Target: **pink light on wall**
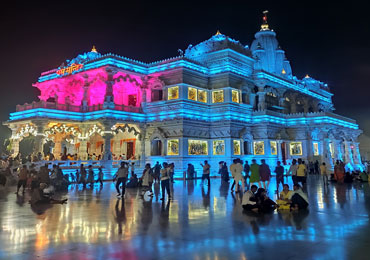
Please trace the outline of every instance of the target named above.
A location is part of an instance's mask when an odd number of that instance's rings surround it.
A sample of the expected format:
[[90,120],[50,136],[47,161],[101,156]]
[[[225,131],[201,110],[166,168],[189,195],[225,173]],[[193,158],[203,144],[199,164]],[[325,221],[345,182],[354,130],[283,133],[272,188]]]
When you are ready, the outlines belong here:
[[103,104],[104,102],[106,92],[107,80],[107,73],[103,70],[98,69],[100,70],[93,70],[88,72],[88,105],[90,106],[94,105]]
[[114,103],[118,105],[126,105],[126,106],[130,105],[138,107],[141,105],[142,99],[142,89],[141,91],[142,81],[139,76],[126,74],[127,73],[118,72],[113,77],[115,82],[113,86]]

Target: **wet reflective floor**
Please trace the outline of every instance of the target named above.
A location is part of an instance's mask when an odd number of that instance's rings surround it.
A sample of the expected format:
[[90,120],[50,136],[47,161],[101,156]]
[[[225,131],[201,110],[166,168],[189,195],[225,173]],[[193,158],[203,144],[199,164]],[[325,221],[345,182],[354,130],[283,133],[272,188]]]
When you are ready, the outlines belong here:
[[[160,201],[159,187],[156,185],[156,195],[152,200],[146,201],[137,189],[128,189],[124,200],[118,199],[112,182],[105,182],[103,188],[96,184],[92,189],[85,189],[72,185],[68,193],[59,195],[69,199],[68,204],[31,208],[28,203],[29,193],[19,197],[14,194],[15,187],[0,191],[0,259],[178,259],[332,259],[370,259],[370,227],[369,223],[370,201],[370,188],[368,183],[362,184],[358,183],[341,185],[331,183],[328,188],[324,187],[317,176],[310,176],[307,189],[310,201],[309,212],[276,212],[266,215],[243,214],[239,198],[230,193],[230,185],[220,185],[220,179],[212,179],[210,188],[199,181],[176,181],[174,185],[174,200],[169,203]],[[274,198],[275,182],[270,183],[269,195]]]

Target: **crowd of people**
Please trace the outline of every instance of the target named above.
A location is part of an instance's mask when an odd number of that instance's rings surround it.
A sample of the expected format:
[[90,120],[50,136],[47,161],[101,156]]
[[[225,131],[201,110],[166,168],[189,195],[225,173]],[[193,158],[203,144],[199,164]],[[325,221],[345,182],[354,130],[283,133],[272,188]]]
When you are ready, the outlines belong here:
[[[349,183],[354,181],[369,182],[369,176],[366,171],[348,172],[343,162],[339,160],[335,162],[334,171],[330,172],[325,163],[319,163],[318,161],[305,163],[302,159],[293,159],[290,165],[283,166],[279,160],[274,167],[270,167],[263,158],[258,165],[256,158],[251,160],[251,165],[248,161],[244,162],[240,159],[234,159],[230,165],[223,161],[219,162],[218,174],[220,175],[222,184],[232,181],[231,192],[239,193],[242,199],[242,207],[247,211],[266,213],[276,209],[296,210],[307,209],[309,201],[306,193],[307,175],[321,174],[323,185],[327,186],[332,181],[339,183]],[[15,157],[2,157],[0,161],[0,185],[5,185],[17,173],[17,188],[16,193],[25,192],[28,188],[32,195],[31,202],[65,203],[65,200],[56,200],[51,197],[52,191],[67,190],[70,183],[76,183],[84,188],[88,186],[93,187],[94,183],[98,183],[103,187],[104,172],[100,166],[96,175],[92,166],[81,164],[76,173],[64,174],[61,168],[56,164],[49,169],[50,161],[40,167],[32,163],[24,163],[20,154]],[[134,162],[122,161],[119,168],[113,178],[118,197],[124,197],[126,188],[134,188],[141,187],[142,195],[153,196],[153,184],[158,183],[161,188],[161,200],[172,200],[175,167],[174,163],[157,163],[153,166],[147,162],[140,177],[137,176]],[[202,171],[202,184],[210,185],[211,166],[207,160],[200,164]],[[268,190],[273,173],[276,178],[276,202],[269,198]],[[188,179],[196,179],[197,175],[194,164],[189,163],[185,173]],[[290,175],[293,183],[293,189],[291,190],[285,179]],[[30,160],[34,162],[39,160],[44,161],[41,155]],[[99,159],[93,154],[91,159]],[[53,159],[51,155],[47,155],[49,159]],[[279,193],[280,185],[282,189]]]

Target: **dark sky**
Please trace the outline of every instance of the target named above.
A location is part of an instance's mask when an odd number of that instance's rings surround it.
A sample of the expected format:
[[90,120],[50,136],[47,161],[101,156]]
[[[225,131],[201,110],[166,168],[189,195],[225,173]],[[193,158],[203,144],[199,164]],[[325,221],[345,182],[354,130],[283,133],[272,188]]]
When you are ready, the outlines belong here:
[[[223,33],[246,44],[250,45],[261,23],[262,10],[269,10],[269,20],[270,28],[274,29],[280,44],[291,63],[294,74],[300,78],[307,74],[328,84],[334,94],[334,103],[337,113],[356,119],[366,134],[370,135],[370,120],[368,116],[370,108],[369,90],[370,80],[370,31],[369,14],[361,2],[351,1],[326,3],[326,1],[215,1],[209,2],[173,1],[169,3],[136,1],[101,1],[97,3],[76,1],[49,1],[45,3],[38,1],[31,1],[25,4],[17,1],[9,6],[0,6],[0,26],[1,34],[0,49],[1,57],[0,62],[1,70],[0,121],[8,120],[8,114],[15,110],[15,105],[37,100],[38,91],[31,85],[37,81],[41,72],[58,67],[65,59],[69,59],[89,50],[95,45],[100,53],[110,52],[147,62],[177,56],[179,47],[184,50],[190,44],[196,44],[209,38],[219,29]],[[2,129],[2,134],[9,133]]]

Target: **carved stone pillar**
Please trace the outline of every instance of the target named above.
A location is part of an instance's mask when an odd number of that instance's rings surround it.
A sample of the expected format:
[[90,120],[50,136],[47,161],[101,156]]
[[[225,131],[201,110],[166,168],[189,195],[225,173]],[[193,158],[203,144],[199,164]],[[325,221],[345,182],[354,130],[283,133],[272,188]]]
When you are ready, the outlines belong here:
[[45,129],[45,123],[43,122],[36,121],[32,122],[37,126],[37,134],[35,137],[34,148],[33,150],[35,154],[41,153],[44,157],[43,148],[45,137],[44,131]]
[[344,143],[345,149],[345,161],[346,165],[348,163],[353,164],[354,162],[353,163],[353,158],[351,150],[351,143],[349,141],[345,141]]
[[338,160],[343,160],[342,156],[341,141],[339,140],[335,140],[334,144],[335,146],[335,158]]
[[265,110],[266,106],[265,101],[265,97],[266,93],[264,92],[259,92],[257,93],[258,97],[258,110]]
[[80,137],[79,140],[80,145],[78,151],[78,155],[80,160],[87,160],[88,156],[87,149],[87,137]]
[[113,138],[113,134],[111,133],[105,133],[104,136],[104,160],[112,160],[111,145],[111,139]]
[[282,144],[282,140],[278,140],[276,141],[277,143],[277,150],[278,162],[279,160],[282,164],[283,159],[281,146]]
[[83,94],[82,107],[82,111],[87,111],[89,103],[88,100],[88,90],[89,86],[88,79],[88,75],[86,74],[83,75],[84,79]]
[[291,112],[292,114],[296,113],[297,109],[296,108],[296,101],[295,100],[291,100]]
[[255,109],[255,104],[256,94],[252,93],[251,93],[249,97],[249,102],[252,107],[252,109]]
[[19,153],[19,146],[20,140],[18,139],[11,139],[11,144],[12,156],[14,157],[18,155]]
[[328,138],[324,139],[323,146],[324,150],[323,148],[324,159],[327,165],[332,169],[334,168],[334,166],[331,153],[330,150],[330,140],[331,139]]
[[114,82],[113,77],[116,72],[116,71],[110,68],[107,68],[106,71],[108,75],[108,78],[106,82],[106,90],[103,107],[110,109],[108,108],[114,109],[115,105],[114,106],[113,88]]
[[62,139],[60,135],[55,135],[54,144],[55,144],[54,147],[54,152],[53,150],[54,157],[58,160],[62,159],[61,158],[62,148]]
[[354,149],[353,148],[354,153],[354,157],[353,155],[354,163],[357,164],[362,164],[362,163],[359,147],[359,143],[357,142],[355,142],[353,143]]

